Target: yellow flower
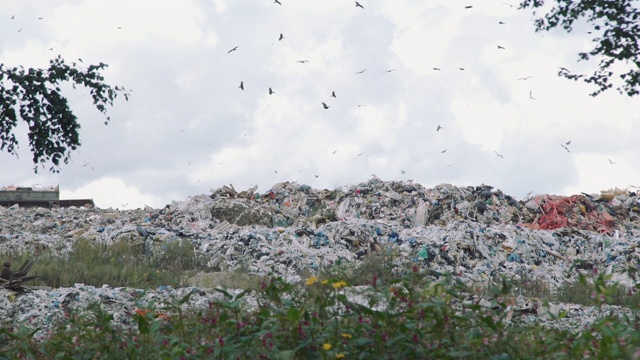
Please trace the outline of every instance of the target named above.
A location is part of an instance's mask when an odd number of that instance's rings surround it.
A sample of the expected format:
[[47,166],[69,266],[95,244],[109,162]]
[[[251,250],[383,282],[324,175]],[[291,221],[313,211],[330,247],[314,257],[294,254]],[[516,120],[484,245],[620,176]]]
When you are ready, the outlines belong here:
[[350,338],[348,339],[352,338],[352,335],[347,333],[343,333],[340,335],[344,338]]
[[339,353],[336,355],[336,359],[340,359],[345,357],[345,354],[343,353]]
[[323,285],[324,285],[328,284],[329,280],[325,279],[326,280],[322,280],[321,283]]
[[307,279],[306,284],[306,285],[310,286],[317,282],[317,280],[318,280],[316,276],[311,276]]
[[344,281],[341,281],[337,282],[332,284],[332,285],[335,289],[339,289],[347,285],[348,284]]
[[329,343],[324,343],[322,346],[324,350],[329,351],[332,347],[333,346]]

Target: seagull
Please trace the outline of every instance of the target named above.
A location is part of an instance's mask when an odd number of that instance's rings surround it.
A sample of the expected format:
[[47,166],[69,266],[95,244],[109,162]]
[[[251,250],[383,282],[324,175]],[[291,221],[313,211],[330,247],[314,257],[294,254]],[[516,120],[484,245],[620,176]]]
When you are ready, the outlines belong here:
[[560,145],[566,150],[566,151],[570,153],[570,151],[567,146],[566,146],[563,144]]
[[527,80],[533,77],[534,76],[525,76],[527,77],[523,77],[516,79],[519,80]]
[[440,152],[443,153],[444,153],[448,150],[445,149]]
[[466,68],[459,67],[458,69],[462,71],[466,70],[464,69]]
[[403,170],[401,170],[401,174],[405,174],[405,171]]
[[356,156],[360,156],[364,154],[363,153],[360,153]]
[[336,97],[335,91],[332,91],[331,97],[337,98]]
[[503,155],[500,154],[496,151],[493,152],[499,157],[503,158]]
[[307,63],[310,61],[306,60],[299,60],[295,62],[299,63]]
[[364,8],[359,2],[355,1],[355,5],[356,7],[360,7],[360,8],[364,9]]
[[280,5],[283,5],[279,2],[281,1],[275,0],[274,3],[276,3]]
[[497,48],[500,49],[505,49],[505,48],[499,45],[497,45]]
[[607,159],[609,161],[610,165],[616,164],[616,162],[611,161],[613,160]]
[[322,104],[324,108],[324,109],[328,109],[331,107],[326,104],[327,103],[322,102]]
[[22,32],[23,28],[20,29],[16,32],[19,32],[17,33]]
[[570,145],[571,144],[571,140],[570,140],[566,142],[565,145]]
[[361,74],[365,72],[366,70],[367,72],[367,69],[363,69],[365,70],[362,70],[358,72],[354,73],[357,74]]
[[559,67],[560,70],[566,72],[570,72],[567,68],[563,67]]
[[436,67],[434,67],[433,70],[437,71],[441,71],[441,69]]
[[439,125],[438,124],[436,131],[437,129],[437,132],[441,129],[443,128]]
[[390,69],[383,72],[388,73],[398,70],[396,69]]
[[276,93],[271,89],[273,88],[269,87],[269,95],[273,95],[271,94]]
[[15,15],[11,15],[13,16],[9,19],[13,19],[11,20],[15,19]]
[[469,9],[474,7],[470,5],[469,6],[465,6],[465,9]]
[[228,53],[228,54],[234,51],[236,51],[239,46],[235,46],[235,47],[229,50]]
[[283,38],[284,40],[284,37],[282,33],[280,33],[279,40],[280,42]]
[[502,21],[499,21],[499,24],[506,24]]
[[278,174],[277,170],[274,170],[275,174]]
[[239,88],[244,91],[244,88],[243,81],[241,81]]
[[529,98],[533,100],[537,100],[533,97],[532,92],[532,91],[530,91]]
[[315,178],[318,178],[319,176],[320,175],[314,174]]
[[332,154],[336,154],[337,150],[337,149],[333,151]]

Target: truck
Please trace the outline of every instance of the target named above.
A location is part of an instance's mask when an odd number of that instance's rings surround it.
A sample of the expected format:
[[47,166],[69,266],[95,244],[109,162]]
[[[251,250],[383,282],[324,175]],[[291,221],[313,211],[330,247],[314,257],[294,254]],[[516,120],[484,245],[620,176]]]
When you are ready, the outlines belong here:
[[16,204],[21,207],[41,207],[48,208],[59,207],[82,206],[89,205],[93,206],[95,205],[92,199],[60,199],[59,192],[59,186],[35,187],[27,187],[5,186],[0,189],[0,206],[4,206],[8,207]]

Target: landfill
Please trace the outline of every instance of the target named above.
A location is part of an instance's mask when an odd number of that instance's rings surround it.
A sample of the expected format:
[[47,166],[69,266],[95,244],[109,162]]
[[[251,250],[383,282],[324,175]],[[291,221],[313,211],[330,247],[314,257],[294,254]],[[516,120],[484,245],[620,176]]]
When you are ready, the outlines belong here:
[[[8,252],[37,253],[46,249],[61,256],[69,252],[74,241],[83,238],[103,244],[111,244],[122,240],[141,245],[149,256],[161,253],[169,243],[189,241],[212,271],[229,272],[242,269],[251,274],[280,276],[287,282],[298,282],[338,263],[358,263],[377,251],[392,254],[398,269],[407,264],[417,265],[435,278],[449,273],[470,284],[480,284],[504,275],[512,279],[540,279],[553,291],[563,284],[576,281],[580,273],[605,273],[624,286],[632,288],[639,283],[633,275],[640,265],[640,198],[635,188],[606,190],[599,193],[568,196],[530,195],[518,200],[489,185],[459,186],[444,183],[429,189],[411,181],[384,181],[374,177],[368,181],[331,190],[314,188],[294,182],[277,183],[268,191],[259,193],[256,186],[239,192],[231,185],[169,204],[161,209],[149,208],[130,210],[102,209],[91,206],[55,208],[0,207],[0,254]],[[114,321],[125,327],[137,305],[147,302],[166,303],[192,292],[192,299],[184,306],[203,307],[221,295],[211,289],[195,285],[173,288],[168,286],[146,290],[77,284],[71,288],[37,289],[18,293],[0,287],[0,323],[13,322],[48,329],[71,307],[81,307],[98,300],[114,312]],[[572,304],[550,304],[544,309],[532,300],[521,296],[512,300],[508,316],[544,322],[554,318],[554,326],[583,327],[601,314],[624,310],[613,306],[589,307]],[[496,305],[485,299],[474,299],[489,308]],[[560,312],[567,314],[561,320],[554,317]],[[353,300],[361,295],[351,293]]]

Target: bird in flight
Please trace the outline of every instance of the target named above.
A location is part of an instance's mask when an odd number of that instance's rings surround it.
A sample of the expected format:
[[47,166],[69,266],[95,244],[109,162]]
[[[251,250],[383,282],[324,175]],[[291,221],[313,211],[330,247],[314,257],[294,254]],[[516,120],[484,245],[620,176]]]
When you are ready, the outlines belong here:
[[571,140],[570,140],[566,142],[565,141],[565,145],[570,145],[571,144]]
[[464,69],[466,68],[459,67],[458,69],[462,71],[466,70]]
[[563,67],[559,67],[560,70],[564,72],[570,72],[567,68]]
[[280,41],[284,39],[284,37],[282,33],[280,33],[279,40]]
[[333,151],[332,154],[336,154],[337,150],[337,149]]
[[278,174],[277,170],[274,170],[275,174]]
[[537,100],[533,97],[532,92],[533,91],[530,91],[529,96],[530,99],[535,100]]
[[499,21],[499,24],[506,24],[502,21]]
[[326,104],[327,103],[322,102],[323,107],[324,109],[328,109],[331,107]]
[[516,80],[527,80],[533,77],[534,76],[527,76],[525,77],[519,78]]
[[299,60],[295,62],[299,63],[307,63],[310,61],[306,60]]
[[441,71],[441,69],[436,67],[433,67],[433,70],[437,71]]
[[363,153],[359,153],[357,156],[361,156]]
[[367,69],[363,69],[365,70],[362,70],[358,72],[354,73],[357,74],[361,74],[367,71]]
[[403,170],[401,170],[401,174],[405,174],[405,171]]
[[500,49],[505,49],[503,46],[497,45],[497,48]]
[[438,125],[436,131],[437,129],[437,133],[441,128],[442,130],[442,126]]
[[356,104],[358,105],[354,105],[352,106],[362,107],[367,106],[362,104]]
[[273,88],[269,87],[269,95],[273,95],[271,94],[276,93],[271,89]]
[[503,158],[503,155],[500,154],[496,151],[493,152],[499,157]]
[[440,152],[443,153],[444,153],[448,150],[445,149]]
[[235,46],[235,47],[229,50],[228,53],[228,54],[234,51],[236,51],[239,46]]
[[336,98],[336,96],[335,91],[332,91],[331,96],[332,97]]
[[275,0],[274,3],[276,3],[280,5],[283,5],[279,2],[281,1]]
[[616,162],[611,161],[613,160],[607,159],[609,161],[610,165],[616,164]]
[[15,15],[11,15],[13,16],[9,19],[15,19]]
[[566,145],[565,144],[561,144],[561,145],[566,151],[570,153],[570,151]]
[[388,73],[398,70],[396,69],[390,69],[383,72]]
[[356,7],[360,7],[360,8],[364,9],[364,8],[359,2],[355,1],[355,5]]
[[320,175],[314,174],[315,178],[318,178],[319,176]]
[[239,88],[244,91],[244,88],[243,81],[241,81]]
[[467,5],[469,6],[465,6],[465,9],[469,9],[474,7],[471,5]]

